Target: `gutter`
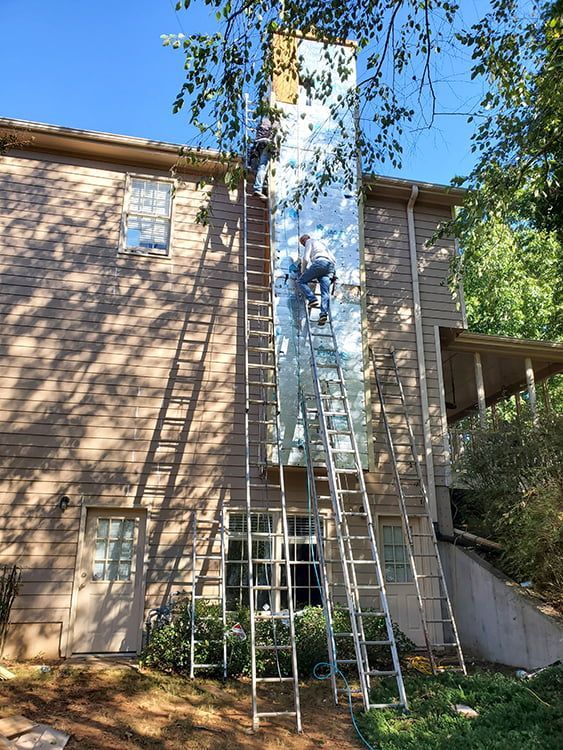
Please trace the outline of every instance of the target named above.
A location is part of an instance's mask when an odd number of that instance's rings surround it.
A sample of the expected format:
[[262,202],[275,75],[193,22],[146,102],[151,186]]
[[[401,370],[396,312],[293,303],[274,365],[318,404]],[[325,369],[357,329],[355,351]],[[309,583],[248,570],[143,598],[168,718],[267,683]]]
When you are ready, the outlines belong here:
[[423,435],[429,502],[433,520],[437,520],[437,510],[434,469],[428,396],[427,382],[420,293],[414,210],[414,206],[419,194],[419,188],[414,183],[411,187],[411,192],[406,211],[407,215],[408,236],[411,272],[413,299],[413,310],[419,377],[419,383],[422,415]]

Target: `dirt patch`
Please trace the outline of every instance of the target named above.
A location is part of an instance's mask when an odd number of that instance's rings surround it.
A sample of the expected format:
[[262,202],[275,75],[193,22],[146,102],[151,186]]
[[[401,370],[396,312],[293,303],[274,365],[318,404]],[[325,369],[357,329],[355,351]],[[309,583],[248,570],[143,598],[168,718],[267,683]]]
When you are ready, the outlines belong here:
[[[71,735],[67,750],[132,750],[139,747],[145,750],[281,750],[310,750],[317,748],[356,750],[359,746],[355,739],[347,708],[334,707],[328,684],[314,682],[302,684],[301,693],[304,733],[296,735],[291,719],[272,721],[255,733],[251,732],[250,709],[250,684],[244,681],[230,681],[225,684],[209,680],[190,681],[179,677],[139,671],[131,666],[83,665],[53,666],[51,672],[41,673],[36,666],[11,664],[9,668],[17,674],[15,679],[0,683],[0,715],[18,713],[38,722],[46,723]],[[271,691],[271,705],[287,709],[288,703]]]

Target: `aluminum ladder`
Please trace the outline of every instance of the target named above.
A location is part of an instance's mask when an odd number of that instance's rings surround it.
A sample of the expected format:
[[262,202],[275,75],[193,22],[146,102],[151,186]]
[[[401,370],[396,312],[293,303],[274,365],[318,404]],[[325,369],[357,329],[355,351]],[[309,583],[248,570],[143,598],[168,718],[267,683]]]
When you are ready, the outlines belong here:
[[[425,478],[418,455],[415,437],[397,361],[395,350],[391,349],[388,354],[380,355],[379,362],[374,350],[370,348],[370,356],[374,373],[386,439],[399,501],[404,536],[418,604],[425,644],[433,674],[438,674],[440,656],[449,649],[454,651],[452,661],[457,662],[457,669],[465,674],[466,670],[461,646],[438,547]],[[400,447],[404,447],[405,435],[407,439],[406,455],[401,455]],[[415,516],[420,528],[412,529]]]
[[[305,394],[304,417],[309,435],[309,445],[322,452],[325,472],[313,471],[317,501],[331,501],[339,561],[341,568],[351,632],[332,632],[332,638],[336,648],[335,666],[351,664],[357,668],[361,697],[365,709],[390,707],[407,709],[408,705],[387,598],[369,499],[366,488],[361,459],[353,424],[345,381],[330,312],[326,326],[318,327],[305,312],[303,316],[308,343],[314,394]],[[393,677],[397,685],[398,702],[382,704],[373,703],[370,695],[372,678]],[[373,617],[384,618],[387,637],[381,640],[367,640],[365,633],[366,620]],[[388,647],[391,669],[375,669],[370,662],[369,646]],[[355,659],[339,659],[338,654],[340,639],[353,639]],[[374,578],[374,582],[364,583],[366,574]],[[359,546],[364,556],[359,557]]]
[[[194,512],[192,518],[192,578],[190,611],[190,678],[194,678],[197,670],[220,670],[224,680],[227,676],[227,630],[225,580],[225,539],[224,514],[222,509],[218,517],[210,518],[201,516]],[[213,622],[217,620],[216,615],[198,611],[198,601],[204,601],[220,608],[222,629],[221,638],[217,633],[214,638],[209,638],[209,633],[204,633],[206,622]],[[203,643],[216,644],[221,657],[219,661],[203,663],[196,661],[198,644]],[[210,589],[216,591],[212,595]]]
[[[243,291],[245,396],[244,428],[245,436],[246,534],[249,597],[253,728],[257,730],[261,719],[285,716],[294,717],[297,732],[302,731],[294,621],[294,608],[284,476],[281,449],[278,377],[274,324],[273,264],[269,240],[269,213],[267,204],[250,194],[245,174],[243,182]],[[259,519],[266,509],[275,511],[281,519],[280,544],[276,543],[278,534],[269,531],[271,556],[265,560],[258,556],[257,549],[264,538]],[[257,704],[273,701],[271,695],[264,697],[258,696],[258,686],[263,683],[286,684],[291,691],[292,706],[282,711]],[[270,580],[261,583],[255,576],[256,564],[272,566]],[[248,152],[249,98],[245,95],[245,135],[244,152]],[[258,670],[257,653],[261,662],[275,662],[277,676],[267,669]],[[280,635],[286,629],[286,638]]]

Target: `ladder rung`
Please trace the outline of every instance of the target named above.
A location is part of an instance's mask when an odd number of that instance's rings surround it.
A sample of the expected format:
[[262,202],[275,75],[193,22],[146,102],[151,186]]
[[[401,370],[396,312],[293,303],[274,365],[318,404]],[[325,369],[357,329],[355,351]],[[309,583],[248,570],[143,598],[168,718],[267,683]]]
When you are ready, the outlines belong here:
[[356,664],[358,660],[354,659],[337,659],[334,661],[338,664]]
[[222,581],[222,577],[217,576],[203,575],[197,575],[197,581],[205,580],[206,581],[213,581],[220,582]]
[[421,579],[442,579],[442,576],[437,574],[416,574],[416,578]]
[[343,562],[346,562],[347,564],[362,565],[374,565],[375,561],[371,560],[361,560],[347,559]]
[[262,712],[258,712],[254,715],[259,718],[275,717],[280,716],[295,716],[298,714],[294,711],[285,710],[287,711]]
[[397,703],[369,703],[369,708],[379,709],[388,708],[403,708],[404,704],[399,702]]
[[203,664],[205,663],[193,663],[192,665],[194,669],[203,668],[216,668],[223,667],[223,664],[217,663]]
[[256,677],[256,682],[293,682],[295,678],[291,677]]
[[351,632],[338,632],[333,633],[333,635],[335,638],[344,637],[353,637],[353,633]]
[[290,645],[284,645],[278,644],[280,645],[270,644],[255,644],[255,648],[260,650],[267,651],[290,651],[293,647]]
[[425,618],[427,623],[451,623],[452,619],[451,618],[439,619],[431,619]]
[[371,646],[390,646],[392,642],[388,640],[361,640],[359,641],[362,645]]
[[382,677],[391,676],[396,676],[398,671],[394,670],[368,670],[370,671],[366,671],[366,674],[370,676]]
[[251,587],[257,591],[270,591],[287,590],[288,586],[287,585],[274,585],[258,584]]
[[259,386],[265,388],[274,388],[276,387],[276,383],[271,383],[260,381],[254,381],[248,380],[248,385],[257,386]]
[[260,611],[258,619],[261,620],[271,620],[275,619],[284,620],[288,620],[289,616],[288,612],[278,612],[264,611]]
[[385,612],[381,611],[379,612],[356,612],[355,615],[362,618],[367,617],[379,617],[377,618],[385,617]]

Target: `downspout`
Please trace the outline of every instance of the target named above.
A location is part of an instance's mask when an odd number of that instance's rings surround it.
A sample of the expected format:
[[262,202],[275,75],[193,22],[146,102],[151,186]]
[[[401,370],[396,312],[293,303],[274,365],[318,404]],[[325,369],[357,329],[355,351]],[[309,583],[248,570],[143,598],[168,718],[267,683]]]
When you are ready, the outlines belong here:
[[413,308],[419,377],[419,382],[426,470],[428,496],[433,520],[437,521],[437,512],[434,468],[428,398],[422,319],[417,252],[414,212],[414,208],[419,192],[417,185],[412,185],[410,198],[407,204],[407,220],[413,299]]

